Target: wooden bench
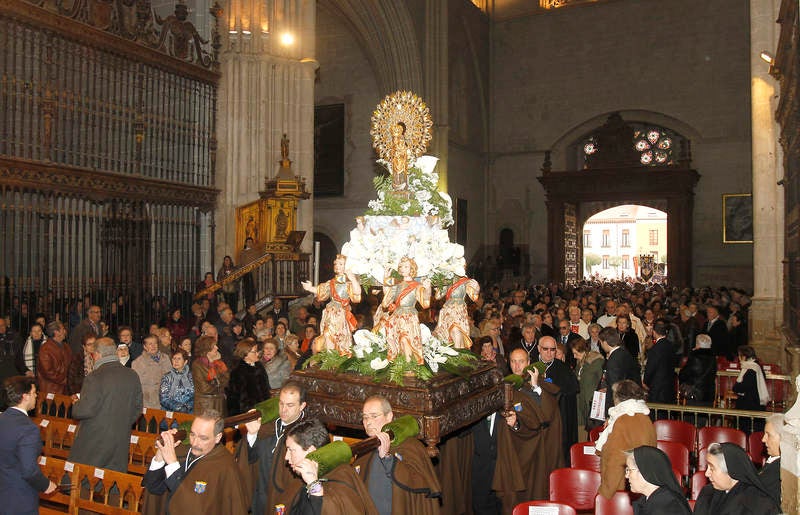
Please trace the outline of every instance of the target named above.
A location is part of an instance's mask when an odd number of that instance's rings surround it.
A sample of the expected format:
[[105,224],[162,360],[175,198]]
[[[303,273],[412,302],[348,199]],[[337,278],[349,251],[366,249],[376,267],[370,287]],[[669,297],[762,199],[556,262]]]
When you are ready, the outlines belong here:
[[43,452],[45,456],[67,459],[71,450],[76,434],[78,426],[77,421],[69,419],[63,419],[47,417],[36,417],[31,420],[39,426],[43,444]]
[[78,472],[75,484],[81,485],[81,488],[74,491],[72,508],[76,514],[80,510],[109,515],[132,515],[141,513],[144,489],[141,484],[142,480],[140,476],[103,469],[90,466],[77,464]]
[[129,473],[143,476],[149,467],[152,459],[156,452],[155,446],[155,442],[159,435],[135,431],[131,433],[128,470]]
[[40,503],[39,514],[54,514],[71,513],[70,506],[71,506],[72,486],[77,484],[77,474],[72,465],[63,460],[51,457],[41,456],[39,459],[39,466],[45,476],[60,487],[50,495],[40,494]]
[[51,393],[44,393],[38,398],[42,399],[37,408],[36,415],[52,418],[72,418],[72,409],[73,401],[71,396]]
[[170,428],[175,427],[186,422],[190,423],[194,420],[195,416],[191,414],[161,410],[152,408],[143,408],[142,413],[132,427],[133,430],[154,434],[159,434],[162,430],[162,422],[165,428]]

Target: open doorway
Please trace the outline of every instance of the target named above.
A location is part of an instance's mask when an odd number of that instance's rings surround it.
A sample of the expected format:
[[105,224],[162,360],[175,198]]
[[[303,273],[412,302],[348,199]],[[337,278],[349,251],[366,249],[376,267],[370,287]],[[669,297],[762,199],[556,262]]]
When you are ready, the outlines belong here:
[[625,204],[604,210],[590,217],[583,226],[582,238],[583,278],[619,280],[630,279],[663,282],[667,276],[667,234],[668,216],[666,212],[648,206]]

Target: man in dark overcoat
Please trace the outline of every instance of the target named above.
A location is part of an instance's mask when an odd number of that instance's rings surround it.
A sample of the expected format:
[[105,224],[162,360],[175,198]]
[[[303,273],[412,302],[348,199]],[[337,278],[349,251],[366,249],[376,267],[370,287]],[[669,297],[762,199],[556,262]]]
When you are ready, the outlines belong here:
[[143,402],[142,390],[138,375],[132,370],[122,365],[117,356],[117,345],[111,338],[101,338],[96,341],[95,362],[94,371],[85,378],[79,400],[76,395],[72,413],[74,418],[80,420],[77,435],[69,456],[69,461],[127,473],[131,426],[138,418],[142,412]]

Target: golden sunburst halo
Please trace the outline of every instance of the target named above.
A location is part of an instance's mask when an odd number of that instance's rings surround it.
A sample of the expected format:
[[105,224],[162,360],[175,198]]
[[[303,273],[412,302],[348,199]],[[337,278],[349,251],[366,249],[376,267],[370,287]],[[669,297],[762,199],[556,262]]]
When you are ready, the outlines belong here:
[[373,113],[371,120],[371,135],[374,147],[381,159],[390,160],[392,153],[392,128],[400,122],[406,127],[405,138],[410,153],[415,158],[423,156],[431,139],[431,131],[433,123],[430,114],[430,110],[421,98],[412,92],[408,91],[398,91],[386,96]]

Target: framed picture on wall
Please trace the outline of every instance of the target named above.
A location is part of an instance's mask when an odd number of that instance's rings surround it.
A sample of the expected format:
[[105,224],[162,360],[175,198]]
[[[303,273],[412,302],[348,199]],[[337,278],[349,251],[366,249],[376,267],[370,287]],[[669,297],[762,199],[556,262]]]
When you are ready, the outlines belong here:
[[753,217],[752,194],[723,194],[723,242],[735,244],[742,243],[753,243]]

